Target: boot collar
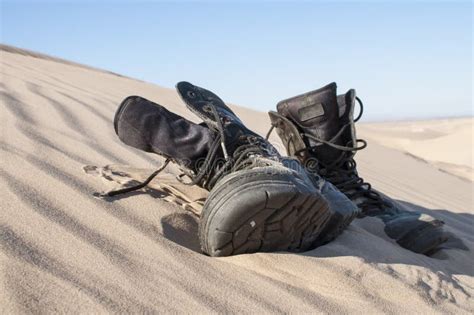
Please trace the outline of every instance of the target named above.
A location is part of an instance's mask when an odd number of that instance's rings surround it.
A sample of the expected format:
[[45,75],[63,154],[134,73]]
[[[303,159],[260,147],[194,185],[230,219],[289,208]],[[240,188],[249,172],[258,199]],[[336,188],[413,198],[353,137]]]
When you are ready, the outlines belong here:
[[337,86],[335,82],[333,82],[323,87],[282,101],[277,104],[277,111],[288,118],[301,128],[309,128],[314,127],[315,122],[322,122],[328,120],[333,120],[337,119],[338,113],[336,94]]

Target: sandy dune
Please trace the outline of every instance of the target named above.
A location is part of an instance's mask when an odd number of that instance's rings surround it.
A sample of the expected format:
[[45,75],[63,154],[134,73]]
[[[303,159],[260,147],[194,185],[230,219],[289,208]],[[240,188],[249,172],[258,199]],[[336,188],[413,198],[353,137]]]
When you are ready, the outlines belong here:
[[[342,236],[330,244],[300,255],[286,253],[256,254],[214,259],[200,254],[197,239],[197,219],[189,212],[148,192],[138,192],[110,201],[93,198],[93,192],[104,190],[104,184],[81,170],[84,165],[122,164],[154,169],[163,160],[125,146],[117,138],[112,127],[112,119],[118,103],[129,94],[138,94],[165,105],[170,109],[189,118],[195,119],[185,108],[173,90],[88,68],[25,53],[1,51],[1,94],[0,269],[0,313],[45,313],[162,312],[179,311],[183,312],[312,313],[470,313],[474,312],[473,223],[473,182],[440,171],[434,165],[405,154],[400,148],[427,159],[423,152],[432,151],[435,161],[466,165],[465,155],[455,162],[446,156],[444,142],[449,142],[450,127],[457,122],[445,122],[446,127],[441,136],[412,139],[412,148],[388,145],[398,149],[381,146],[388,138],[411,137],[413,132],[403,135],[396,127],[389,134],[387,125],[363,126],[361,133],[372,136],[369,147],[358,155],[359,172],[376,187],[405,205],[443,219],[450,230],[462,239],[469,251],[456,249],[442,250],[435,259],[419,255],[399,247],[384,235],[381,223],[376,219],[356,220]],[[245,122],[263,135],[269,126],[266,114],[235,107]],[[455,131],[462,143],[467,143],[469,134]],[[168,172],[178,172],[172,166]]]
[[396,148],[432,164],[441,170],[469,180],[474,181],[473,159],[474,135],[474,118],[459,118],[457,119],[449,119],[429,121],[398,122],[367,124],[363,125],[360,129],[361,135],[369,139],[389,147]]

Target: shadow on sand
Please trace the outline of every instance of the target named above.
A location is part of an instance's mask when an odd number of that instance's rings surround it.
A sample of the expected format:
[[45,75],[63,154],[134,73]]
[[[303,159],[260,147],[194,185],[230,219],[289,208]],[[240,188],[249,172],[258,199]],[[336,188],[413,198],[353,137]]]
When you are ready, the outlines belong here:
[[[474,268],[465,268],[466,270],[455,272],[446,267],[447,262],[454,251],[461,251],[468,254],[470,250],[461,239],[468,235],[455,235],[451,231],[449,241],[444,244],[443,249],[431,257],[426,256],[414,253],[400,247],[400,250],[405,250],[409,253],[406,255],[385,255],[382,251],[379,256],[376,249],[371,250],[371,255],[366,255],[368,249],[360,248],[348,248],[346,253],[343,254],[330,250],[331,243],[311,251],[299,254],[299,255],[318,257],[355,256],[360,257],[369,263],[398,264],[417,265],[430,268],[433,272],[442,272],[449,276],[455,273],[460,274],[465,274],[469,276],[474,276]],[[162,217],[161,222],[164,236],[172,242],[196,252],[201,252],[199,242],[198,231],[199,217],[189,212],[186,212],[181,209],[175,213]],[[447,210],[439,209],[429,209],[415,204],[400,200],[396,200],[405,209],[409,211],[414,211],[432,216],[445,222],[445,225],[448,231],[458,230],[461,231],[469,231],[474,225],[474,215],[467,213],[455,213]],[[154,198],[160,198],[164,195],[158,190],[149,187],[144,191],[139,191],[107,199],[112,202],[115,200],[141,194],[148,194]],[[371,233],[375,236],[379,237],[379,232],[373,232],[358,219],[354,222],[363,228],[365,232]],[[372,217],[370,220],[380,221],[380,225],[383,225],[382,221]],[[399,246],[393,241],[393,246]],[[381,239],[380,241],[387,241],[388,235],[385,240]]]
[[[175,243],[196,252],[201,253],[198,234],[199,218],[196,214],[183,210],[179,204],[175,203],[173,204],[180,209],[176,211],[177,212],[162,217],[161,222],[163,234],[166,238]],[[94,193],[94,196],[105,201],[113,203],[113,202],[131,197],[145,194],[153,198],[162,200],[170,195],[158,189],[147,187],[144,189],[110,197],[106,196],[102,196],[98,193]],[[168,201],[168,202],[172,203],[174,202]]]
[[[469,232],[474,225],[474,215],[469,213],[455,213],[447,210],[439,209],[430,209],[404,201],[395,200],[406,209],[410,211],[416,211],[444,221],[450,237],[448,241],[442,245],[442,249],[431,257],[415,253],[401,247],[384,234],[384,239],[380,239],[381,242],[392,242],[394,246],[398,246],[398,250],[387,255],[386,250],[380,250],[380,247],[376,248],[369,248],[363,244],[358,247],[354,247],[348,248],[346,253],[337,252],[330,249],[331,243],[317,249],[303,253],[300,255],[315,257],[329,257],[352,256],[359,257],[370,264],[400,264],[420,266],[429,269],[435,273],[440,274],[444,274],[448,279],[452,279],[453,275],[457,275],[461,274],[469,276],[474,276],[474,267],[470,264],[468,256],[472,258],[472,248],[468,247],[465,242],[467,240],[472,243]],[[380,237],[380,232],[384,233],[382,220],[375,218],[368,218],[363,220],[370,220],[365,223],[356,219],[355,223],[374,236]],[[449,259],[460,255],[465,256],[466,260],[462,270],[454,270]],[[456,235],[453,230],[459,231],[463,235]],[[379,225],[381,229],[373,228],[374,225]],[[406,250],[406,254],[400,252]],[[361,243],[365,242],[361,239]],[[366,255],[369,251],[370,255]]]

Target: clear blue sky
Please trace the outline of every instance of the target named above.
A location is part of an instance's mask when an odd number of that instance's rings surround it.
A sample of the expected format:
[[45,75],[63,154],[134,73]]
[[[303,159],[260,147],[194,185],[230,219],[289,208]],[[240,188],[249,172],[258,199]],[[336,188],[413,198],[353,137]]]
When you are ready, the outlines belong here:
[[353,87],[366,104],[365,120],[393,119],[472,115],[472,3],[394,2],[333,3],[329,2],[242,2],[238,3],[202,2],[114,1],[55,1],[51,2],[2,0],[1,22],[3,43],[30,49],[105,69],[172,88],[177,81],[186,80],[213,90],[226,101],[265,111],[273,108],[279,100],[317,88],[332,81],[337,81],[341,92]]

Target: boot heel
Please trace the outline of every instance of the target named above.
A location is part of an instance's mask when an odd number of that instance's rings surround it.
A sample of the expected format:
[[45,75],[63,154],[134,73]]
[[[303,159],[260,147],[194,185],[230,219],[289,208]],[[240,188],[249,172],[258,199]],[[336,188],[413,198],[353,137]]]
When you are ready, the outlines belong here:
[[334,212],[325,228],[321,234],[321,237],[317,241],[315,245],[318,247],[326,244],[334,240],[341,235],[357,216],[361,211],[354,211],[350,208],[352,211],[343,212],[340,210],[345,208],[340,207]]

